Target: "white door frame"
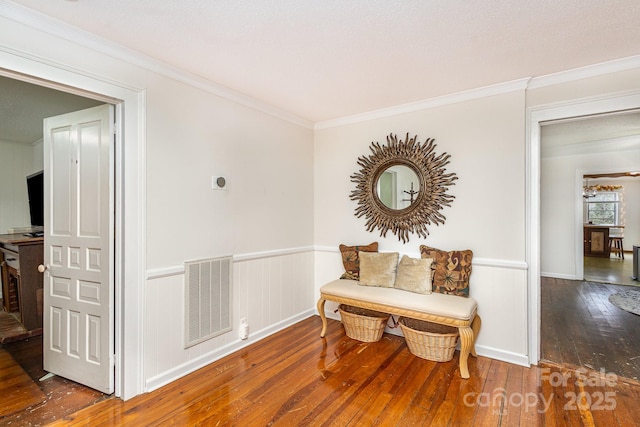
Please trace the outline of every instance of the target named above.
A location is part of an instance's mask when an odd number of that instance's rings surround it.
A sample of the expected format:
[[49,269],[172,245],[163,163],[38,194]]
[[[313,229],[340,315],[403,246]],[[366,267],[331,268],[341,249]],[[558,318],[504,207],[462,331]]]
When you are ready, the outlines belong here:
[[536,364],[540,361],[540,177],[540,128],[541,124],[548,121],[578,117],[640,108],[640,91],[631,91],[581,99],[527,108],[526,122],[527,166],[527,176],[526,189],[527,197],[526,220],[527,245],[526,258],[528,266],[528,345],[529,363]]
[[144,231],[146,178],[145,171],[145,109],[146,93],[144,89],[130,87],[91,75],[83,75],[76,69],[70,69],[61,64],[56,64],[18,52],[0,49],[0,75],[37,84],[114,104],[117,124],[116,134],[115,181],[116,202],[115,223],[116,227],[115,242],[115,395],[125,400],[144,392],[143,357],[143,319],[146,240]]

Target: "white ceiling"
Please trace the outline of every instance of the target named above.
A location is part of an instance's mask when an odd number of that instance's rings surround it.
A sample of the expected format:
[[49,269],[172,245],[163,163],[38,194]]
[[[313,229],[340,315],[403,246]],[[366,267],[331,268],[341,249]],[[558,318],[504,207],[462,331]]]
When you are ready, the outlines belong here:
[[527,77],[541,76],[640,54],[640,0],[506,0],[480,1],[454,0],[251,0],[16,0],[21,4],[203,78],[212,81],[313,122],[329,120]]

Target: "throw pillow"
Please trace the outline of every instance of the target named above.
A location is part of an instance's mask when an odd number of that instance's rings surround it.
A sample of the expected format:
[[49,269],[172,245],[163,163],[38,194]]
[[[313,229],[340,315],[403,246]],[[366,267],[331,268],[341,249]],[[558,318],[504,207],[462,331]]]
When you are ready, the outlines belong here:
[[432,294],[432,283],[431,266],[434,259],[428,258],[423,258],[419,259],[411,258],[405,255],[401,259],[398,268],[396,280],[394,286],[396,288],[422,294]]
[[453,251],[445,251],[424,245],[420,245],[421,258],[431,258],[434,260],[431,266],[433,274],[433,292],[469,297],[469,280],[472,268],[472,259],[473,253],[471,250]]
[[359,258],[358,254],[360,251],[365,252],[378,252],[378,242],[374,242],[370,244],[362,246],[347,246],[341,243],[339,247],[342,257],[343,264],[346,272],[339,279],[347,279],[358,280],[359,276]]
[[360,275],[359,284],[364,286],[393,287],[395,281],[398,263],[399,254],[397,252],[389,253],[383,253],[359,252],[360,264]]

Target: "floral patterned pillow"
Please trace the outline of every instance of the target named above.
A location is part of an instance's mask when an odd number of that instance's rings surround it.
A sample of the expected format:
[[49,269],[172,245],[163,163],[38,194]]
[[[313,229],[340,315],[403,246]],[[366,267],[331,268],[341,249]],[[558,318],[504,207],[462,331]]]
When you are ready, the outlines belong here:
[[359,251],[368,252],[378,252],[378,242],[374,242],[370,244],[362,246],[347,246],[341,243],[339,247],[342,257],[343,264],[346,272],[339,278],[343,279],[359,280],[359,258],[358,253]]
[[431,266],[433,274],[433,291],[441,293],[461,296],[465,297],[469,297],[469,280],[472,268],[472,261],[473,253],[471,250],[453,251],[445,251],[424,245],[420,245],[421,258],[431,258],[434,260]]

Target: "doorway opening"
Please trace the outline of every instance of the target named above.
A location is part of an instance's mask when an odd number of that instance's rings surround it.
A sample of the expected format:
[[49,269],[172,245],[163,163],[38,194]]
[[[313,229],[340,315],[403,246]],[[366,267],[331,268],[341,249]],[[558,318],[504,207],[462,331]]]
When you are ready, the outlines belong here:
[[142,309],[144,307],[146,252],[145,215],[146,211],[145,198],[146,179],[145,168],[146,154],[145,150],[146,130],[146,91],[144,87],[137,86],[134,79],[125,78],[126,82],[120,82],[86,70],[68,67],[64,63],[36,58],[25,51],[0,51],[0,63],[9,64],[10,68],[0,68],[0,75],[69,93],[87,97],[115,105],[115,115],[117,122],[115,129],[115,181],[116,185],[115,236],[115,395],[126,400],[143,393],[145,389],[145,382],[143,366],[143,322]]
[[[587,281],[599,268],[602,277],[615,276],[614,270],[628,262],[628,267],[632,266],[631,243],[619,257],[611,256],[609,235],[634,240],[640,224],[625,222],[624,213],[635,218],[640,212],[634,205],[617,211],[613,217],[599,223],[595,219],[600,210],[623,206],[614,191],[607,191],[618,185],[605,182],[615,177],[599,177],[601,182],[594,181],[597,176],[637,170],[640,165],[640,123],[639,100],[637,96],[603,101],[596,100],[591,104],[551,107],[534,119],[538,112],[531,114],[531,147],[540,151],[530,154],[540,157],[540,170],[530,172],[531,179],[539,179],[539,188],[532,182],[532,188],[538,193],[531,202],[532,206],[538,204],[539,222],[532,218],[533,227],[539,227],[539,241],[531,235],[534,252],[540,254],[531,261],[541,276],[529,275],[535,294],[530,294],[530,306],[539,317],[532,325],[539,325],[538,335],[532,330],[532,346],[539,340],[539,347],[532,347],[534,359],[554,362],[572,366],[605,371],[637,379],[640,373],[640,364],[628,359],[629,352],[636,354],[640,349],[633,331],[639,326],[637,316],[621,311],[609,302],[608,296],[618,290],[616,286]],[[624,182],[625,197],[640,198],[640,190]],[[615,203],[594,193],[606,193],[615,198]],[[600,200],[589,203],[584,201],[591,198]],[[595,217],[590,220],[589,208]],[[633,281],[628,273],[628,282]],[[614,107],[619,100],[619,108]]]
[[[14,117],[3,117],[3,134],[7,140],[0,141],[0,150],[14,155],[0,155],[0,161],[8,162],[3,167],[5,180],[11,184],[10,197],[1,197],[0,216],[5,222],[0,223],[0,235],[32,235],[33,239],[41,238],[42,226],[33,224],[26,182],[21,181],[22,175],[32,176],[31,172],[45,170],[43,150],[43,119],[104,104],[116,105],[121,102],[116,99],[48,82],[43,82],[14,73],[0,70],[0,102],[11,102],[11,108],[1,108],[5,115],[16,113]],[[21,307],[16,313],[7,313],[3,300],[2,308],[3,314],[18,321],[23,320],[26,312],[33,313],[40,311],[40,324],[29,325],[21,331],[13,331],[13,336],[7,335],[6,344],[1,350],[7,350],[16,356],[12,359],[20,361],[18,365],[29,373],[35,382],[34,376],[44,372],[42,368],[42,291],[40,291],[40,298],[30,306]],[[58,383],[63,389],[73,382],[57,378],[53,380],[44,374],[36,384],[47,389],[47,394],[56,392]],[[78,384],[73,384],[73,393],[62,393],[61,396],[68,396],[76,403],[68,406],[77,409],[78,396],[106,396],[99,393],[88,390]],[[9,190],[0,183],[0,192]],[[117,337],[113,333],[109,340],[115,341]],[[29,348],[27,358],[24,354],[24,348]],[[107,264],[116,265],[112,258]],[[4,301],[8,296],[6,292],[2,296]],[[24,339],[31,342],[15,342]],[[31,415],[37,418],[37,412]],[[110,168],[115,169],[115,163]],[[110,145],[116,144],[111,140]],[[37,261],[43,266],[44,262]],[[116,331],[112,325],[111,330]]]

